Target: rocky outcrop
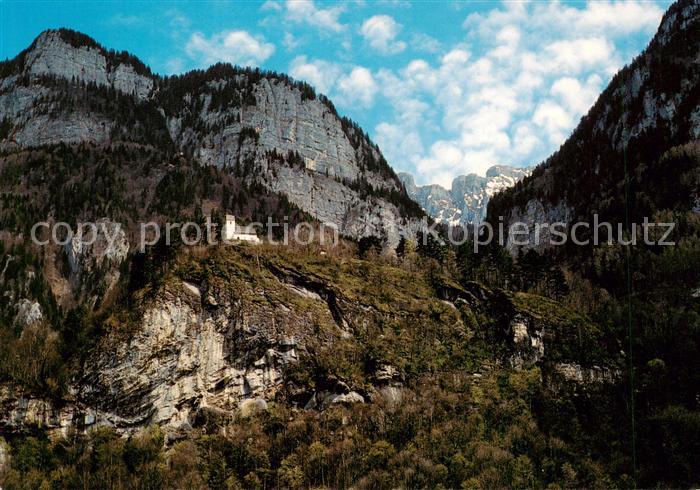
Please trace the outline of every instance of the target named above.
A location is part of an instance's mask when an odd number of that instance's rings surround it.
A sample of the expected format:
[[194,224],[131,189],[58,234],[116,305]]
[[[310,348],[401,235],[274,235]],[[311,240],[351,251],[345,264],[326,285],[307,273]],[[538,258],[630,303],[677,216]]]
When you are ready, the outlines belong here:
[[[92,360],[93,372],[86,382],[83,394],[85,399],[111,410],[112,421],[116,426],[139,425],[155,423],[171,428],[187,428],[198,410],[205,407],[233,414],[241,404],[250,412],[249,399],[271,399],[282,386],[282,372],[285,366],[296,359],[296,342],[270,326],[264,317],[251,317],[238,304],[221,301],[213,311],[202,308],[198,297],[188,290],[185,294],[168,294],[147,310],[135,336],[107,353],[98,353]],[[276,316],[270,311],[270,319]]]
[[619,380],[621,376],[621,370],[613,369],[607,367],[595,366],[588,368],[584,368],[577,364],[565,363],[559,363],[554,366],[554,371],[566,381],[582,384],[594,384],[613,383]]
[[[211,100],[200,116],[206,125],[225,120],[227,115],[235,118],[219,131],[204,135],[199,153],[204,162],[220,166],[233,166],[239,156],[238,137],[242,128],[252,128],[256,133],[255,149],[262,151],[274,150],[285,156],[289,152],[299,152],[305,168],[334,178],[356,180],[360,174],[354,148],[344,133],[340,119],[327,106],[316,99],[303,99],[301,93],[286,82],[262,78],[254,87],[255,104],[239,108],[210,108]],[[232,80],[220,80],[215,83],[218,90],[224,90]],[[171,119],[170,123],[181,127],[183,122],[179,119]],[[200,95],[192,94],[194,100]]]
[[126,57],[110,53],[86,36],[66,30],[47,30],[40,34],[29,48],[5,65],[12,69],[10,74],[0,81],[0,120],[6,119],[12,122],[12,131],[0,144],[2,148],[29,147],[61,142],[68,143],[88,142],[103,143],[108,141],[115,126],[114,119],[106,114],[92,111],[87,114],[78,108],[73,111],[64,111],[53,99],[60,99],[64,94],[59,93],[45,80],[64,80],[76,84],[89,84],[133,97],[139,101],[147,100],[153,91],[155,80],[149,73],[139,73]]
[[480,224],[485,217],[489,200],[495,194],[513,186],[532,172],[530,168],[518,168],[502,165],[497,165],[489,168],[485,177],[474,174],[455,177],[449,190],[435,184],[422,186],[417,186],[412,175],[407,173],[400,173],[399,177],[402,181],[409,196],[421,205],[424,210],[438,222],[453,225]]
[[[540,252],[560,242],[561,238],[552,234],[552,230],[566,231],[573,218],[573,211],[563,200],[554,206],[544,203],[537,199],[531,199],[523,208],[513,208],[505,218],[504,222],[508,224],[505,247],[513,255],[517,255],[519,251],[525,252],[531,249]],[[507,232],[512,227],[514,233]]]
[[24,58],[25,70],[31,75],[49,75],[85,83],[92,83],[97,85],[110,87],[123,93],[133,95],[139,99],[144,99],[150,96],[155,81],[150,77],[138,74],[132,65],[124,62],[114,65],[114,55],[110,56],[104,49],[95,44],[73,46],[66,38],[67,34],[58,30],[43,31],[36,39]]
[[10,466],[10,447],[2,437],[0,437],[0,476],[4,470]]
[[615,355],[609,354],[604,358],[583,352],[579,356],[561,355],[561,343],[565,341],[565,326],[553,324],[521,311],[510,320],[507,332],[507,361],[513,368],[520,369],[536,366],[540,367],[545,387],[557,390],[566,385],[578,389],[585,389],[590,386],[615,384],[620,380],[622,373],[614,359]]
[[[363,136],[353,136],[356,130],[341,120],[329,105],[318,98],[305,98],[300,90],[284,81],[262,78],[254,87],[255,104],[235,107],[212,108],[210,96],[193,94],[189,105],[205,104],[200,117],[204,124],[218,129],[201,136],[182,132],[176,138],[197,146],[196,153],[203,162],[240,171],[242,166],[249,165],[245,171],[248,181],[260,183],[270,190],[287,196],[291,202],[323,222],[335,225],[342,234],[353,237],[378,236],[385,238],[391,247],[397,245],[401,234],[414,235],[418,225],[417,221],[405,219],[396,205],[384,198],[362,195],[354,185],[360,182],[367,188],[401,193],[400,183],[390,171],[383,176],[368,167],[368,162],[382,162],[383,158],[376,147]],[[169,127],[181,128],[191,110],[187,105],[169,120]],[[218,90],[226,90],[236,80],[218,80],[215,85]]]
[[323,223],[336,226],[341,234],[353,237],[378,236],[385,239],[388,246],[394,248],[399,242],[401,235],[414,236],[421,225],[420,221],[403,218],[397,206],[383,199],[372,197],[363,197],[356,191],[330,178],[305,171],[282,167],[273,171],[278,177],[265,180],[271,190],[284,194],[295,204],[305,210],[313,209],[315,217]]
[[75,296],[83,299],[92,306],[101,298],[108,294],[116,285],[120,277],[120,266],[127,258],[129,251],[129,243],[125,233],[120,224],[106,219],[101,219],[94,223],[94,228],[82,226],[66,245],[65,249],[70,270],[69,281]]
[[510,329],[512,333],[512,352],[509,358],[511,365],[520,368],[534,365],[544,358],[545,354],[544,336],[545,332],[545,326],[541,323],[535,322],[532,318],[518,313],[510,322]]
[[[316,294],[265,290],[249,282],[231,287],[185,281],[168,285],[143,312],[132,336],[128,340],[106,339],[104,348],[97,349],[88,362],[91,370],[79,384],[78,398],[101,413],[105,413],[104,420],[121,430],[149,424],[158,424],[170,430],[186,430],[196,423],[198,414],[204,410],[221,414],[242,414],[246,416],[265,409],[267,401],[286,395],[286,370],[298,362],[300,351],[304,351],[310,335],[316,337],[311,326],[313,322],[326,324],[330,330],[329,335],[339,337],[343,334],[338,328],[325,300]],[[258,301],[254,298],[281,293],[288,296],[287,303]],[[305,306],[301,308],[293,306],[298,302]],[[283,286],[275,279],[273,285]]]
[[[500,363],[518,370],[539,367],[550,380],[550,374],[559,370],[558,366],[578,366],[582,376],[568,376],[567,381],[585,384],[601,377],[594,373],[618,373],[619,354],[602,345],[602,332],[586,318],[568,310],[554,301],[539,296],[526,293],[514,293],[497,290],[493,291],[475,282],[463,285],[441,285],[437,287],[439,296],[460,310],[476,335],[491,345],[497,345],[500,353]],[[386,373],[382,368],[382,378],[395,380],[390,367]],[[476,317],[485,317],[492,319],[482,324]],[[611,375],[606,378],[615,381],[616,377]]]
[[96,425],[109,425],[107,418],[93,409],[71,402],[57,404],[55,400],[41,398],[9,385],[0,385],[0,433],[14,435],[37,428],[65,436],[68,430],[72,428],[80,430]]
[[[588,383],[588,370],[608,367],[610,357],[593,351],[601,345],[597,332],[585,318],[575,315],[549,300],[531,295],[490,290],[476,283],[429,285],[422,274],[411,276],[407,271],[384,264],[327,259],[320,262],[274,247],[247,247],[210,249],[204,258],[184,257],[152,288],[135,294],[128,313],[118,310],[102,326],[106,330],[73,377],[61,403],[4,386],[0,395],[0,434],[25,432],[36,425],[63,434],[71,427],[81,430],[96,426],[111,426],[121,433],[131,433],[149,425],[159,425],[173,438],[205,423],[211,416],[223,422],[236,416],[247,417],[266,410],[272,401],[300,409],[323,411],[333,406],[380,402],[391,406],[403,401],[406,390],[408,359],[403,358],[425,322],[440,330],[445,342],[455,342],[449,350],[460,349],[476,335],[494,348],[494,362],[517,369],[539,367],[546,371],[556,364],[581,366],[581,383]],[[392,335],[392,340],[364,360],[368,334],[381,337]],[[382,293],[368,294],[367,277],[382,277]],[[435,348],[445,356],[439,342]]]
[[41,321],[43,319],[43,315],[40,304],[36,301],[30,300],[23,298],[17,303],[17,313],[13,322],[21,327],[25,327]]

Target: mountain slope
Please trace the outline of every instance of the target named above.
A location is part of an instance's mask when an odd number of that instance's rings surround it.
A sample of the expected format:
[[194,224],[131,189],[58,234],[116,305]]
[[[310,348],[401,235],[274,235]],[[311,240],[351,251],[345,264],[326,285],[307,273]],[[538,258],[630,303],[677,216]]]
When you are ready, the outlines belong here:
[[[563,146],[517,186],[492,199],[488,213],[489,220],[495,224],[502,215],[508,223],[521,221],[529,224],[532,231],[535,222],[572,222],[580,220],[592,222],[593,213],[613,223],[624,223],[626,208],[631,212],[630,219],[640,222],[643,216],[651,216],[654,210],[662,208],[698,209],[698,169],[688,158],[664,156],[669,150],[697,139],[700,134],[700,3],[694,0],[687,0],[674,3],[664,17],[657,33],[645,51],[616,75]],[[530,235],[532,246],[541,249],[548,235],[542,234],[539,245]],[[629,176],[629,187],[625,193],[625,175]],[[509,238],[509,249],[516,250]]]
[[416,186],[413,176],[407,173],[398,173],[399,177],[403,183],[409,196],[414,200],[431,216],[438,222],[453,225],[466,225],[471,223],[478,224],[485,218],[489,199],[498,192],[513,186],[523,178],[530,174],[531,170],[511,167],[503,165],[498,165],[488,168],[485,178],[474,174],[456,177],[453,181],[449,191],[438,185]]
[[357,238],[368,235],[380,236],[395,244],[402,230],[410,234],[416,225],[410,221],[422,213],[404,193],[400,182],[377,148],[357,125],[339,116],[329,100],[316,94],[310,86],[295,82],[283,75],[221,65],[175,77],[164,78],[153,75],[147,67],[130,55],[106,50],[89,37],[69,30],[53,30],[42,33],[26,51],[0,66],[0,149],[11,151],[45,145],[86,142],[101,145],[130,142],[154,146],[161,151],[177,152],[204,165],[214,165],[244,179],[247,185],[259,184],[270,191],[284,195],[294,204],[319,220],[336,224],[345,235]]
[[[132,296],[129,310],[117,307],[91,318],[95,325],[111,325],[100,338],[88,339],[94,347],[74,346],[88,353],[81,374],[70,382],[67,395],[73,404],[65,409],[50,407],[47,415],[21,403],[25,395],[9,393],[4,400],[8,411],[0,419],[0,432],[22,431],[37,421],[52,428],[110,425],[125,433],[155,423],[170,431],[188,431],[201,412],[231,413],[254,401],[282,401],[300,408],[325,408],[334,403],[358,402],[396,395],[406,382],[437,366],[455,370],[468,361],[476,371],[495,358],[519,368],[541,365],[554,377],[565,363],[589,373],[603,365],[611,380],[617,376],[615,354],[599,346],[601,332],[586,319],[566,310],[556,311],[545,299],[526,295],[505,296],[474,284],[461,286],[442,279],[432,285],[424,275],[396,266],[349,258],[309,257],[279,247],[266,246],[254,248],[212,248],[195,256],[187,253],[177,256],[161,280]],[[567,347],[567,339],[580,336],[582,345]],[[441,340],[433,346],[425,345],[423,335]],[[368,361],[357,362],[357,355]]]

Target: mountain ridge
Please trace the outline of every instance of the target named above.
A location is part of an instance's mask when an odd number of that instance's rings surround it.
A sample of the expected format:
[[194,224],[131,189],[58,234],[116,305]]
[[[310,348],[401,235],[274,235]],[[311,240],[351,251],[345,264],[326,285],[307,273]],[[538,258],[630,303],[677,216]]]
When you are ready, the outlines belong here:
[[200,162],[237,173],[249,184],[259,184],[270,191],[285,195],[292,203],[321,221],[335,223],[343,234],[356,238],[371,235],[378,236],[395,245],[401,234],[414,234],[421,211],[406,195],[396,175],[369,137],[357,124],[339,115],[331,102],[304,82],[297,82],[283,74],[222,64],[172,77],[155,75],[133,55],[106,50],[89,36],[65,29],[44,31],[17,57],[0,65],[0,117],[4,128],[0,135],[0,148],[6,151],[43,145],[87,142],[106,145],[119,141],[138,141],[144,144],[166,146]]

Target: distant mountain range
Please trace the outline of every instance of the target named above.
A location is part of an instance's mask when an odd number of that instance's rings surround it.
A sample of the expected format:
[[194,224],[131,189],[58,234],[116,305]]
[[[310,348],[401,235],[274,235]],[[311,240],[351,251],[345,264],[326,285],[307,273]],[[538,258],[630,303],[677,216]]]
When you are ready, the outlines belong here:
[[454,179],[449,190],[436,184],[417,186],[413,176],[408,173],[399,173],[398,176],[403,183],[408,194],[415,201],[431,216],[441,223],[453,225],[475,223],[480,223],[486,216],[487,205],[491,197],[497,193],[514,185],[532,172],[532,168],[517,168],[505,165],[495,165],[488,169],[485,177],[473,174],[459,176]]

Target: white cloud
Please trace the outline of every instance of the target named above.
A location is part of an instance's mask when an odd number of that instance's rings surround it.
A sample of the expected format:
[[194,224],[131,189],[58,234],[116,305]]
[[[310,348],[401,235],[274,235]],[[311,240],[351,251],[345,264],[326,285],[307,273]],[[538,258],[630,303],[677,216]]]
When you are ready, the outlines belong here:
[[278,2],[274,0],[268,0],[261,5],[261,10],[266,11],[280,11],[283,9],[282,5]]
[[576,114],[584,114],[591,107],[602,88],[602,80],[599,75],[593,74],[583,83],[574,77],[563,77],[556,80],[552,85],[550,91],[551,95],[558,98],[569,111]]
[[417,32],[412,34],[410,43],[413,48],[419,51],[430,53],[435,53],[439,52],[442,47],[442,43],[438,40],[424,33]]
[[610,35],[625,35],[635,32],[643,31],[651,33],[658,27],[663,11],[656,5],[648,1],[590,1],[582,14],[579,10],[567,9],[562,15],[563,21],[570,21],[582,32],[589,32],[606,33]]
[[452,180],[455,175],[449,169],[464,167],[464,155],[461,149],[454,144],[448,141],[437,141],[431,146],[429,155],[419,159],[417,166],[418,174],[422,176],[431,175],[430,182],[439,184],[446,188],[450,188]]
[[516,155],[523,156],[531,154],[541,143],[540,139],[537,135],[538,131],[535,130],[532,125],[527,122],[523,122],[516,127],[513,139],[513,148]]
[[559,40],[545,46],[542,60],[544,69],[550,72],[580,73],[585,70],[598,67],[614,72],[620,62],[614,62],[614,48],[610,42],[603,37],[595,38],[582,38],[570,40]]
[[347,75],[343,75],[338,81],[338,93],[342,98],[345,105],[350,105],[355,101],[366,107],[372,105],[378,87],[371,72],[366,67],[356,67]]
[[310,59],[305,56],[298,56],[292,60],[289,66],[289,74],[296,79],[308,82],[320,92],[329,96],[339,107],[368,107],[372,105],[379,90],[379,86],[375,77],[369,69],[365,67],[342,64],[315,59]]
[[[342,18],[350,3],[324,3],[311,0],[268,0],[261,8],[267,15],[262,27],[278,26],[279,45],[292,53],[318,33],[329,57],[322,60],[310,54],[294,57],[287,68],[292,77],[311,83],[318,91],[327,94],[344,113],[357,116],[357,111],[373,106],[382,107],[374,127],[375,138],[391,164],[398,169],[414,171],[419,183],[436,182],[446,185],[458,174],[482,173],[493,164],[531,165],[537,163],[560,145],[594,102],[612,74],[633,57],[640,36],[651,36],[664,13],[657,4],[646,0],[596,0],[570,5],[559,0],[504,2],[465,17],[463,35],[449,43],[402,25],[390,15],[372,13],[351,28]],[[275,46],[244,31],[227,31],[208,38],[198,33],[190,36],[186,53],[204,65],[220,60],[257,65],[272,56]],[[362,45],[373,54],[411,53],[411,61],[400,66],[391,63],[381,68],[360,67],[355,57]],[[184,58],[172,58],[168,69],[177,70]],[[358,0],[357,6],[366,9],[372,4]]]
[[338,33],[342,31],[345,27],[339,20],[340,15],[345,11],[344,5],[336,5],[326,8],[318,8],[312,0],[287,0],[285,4],[287,19],[299,23],[304,23],[322,30]]
[[176,37],[182,34],[190,28],[191,23],[190,19],[176,9],[169,9],[164,12],[164,16],[167,22],[170,32],[171,37]]
[[310,60],[305,56],[298,56],[292,60],[289,70],[290,75],[296,79],[303,80],[309,83],[320,92],[328,95],[334,87],[337,80],[341,73],[340,67],[333,63],[321,60]]
[[386,55],[399,53],[406,48],[406,42],[395,40],[401,29],[401,25],[396,22],[393,18],[387,15],[376,15],[366,20],[362,25],[360,29],[360,33],[368,44],[371,47],[381,53]]
[[458,65],[463,64],[469,60],[470,54],[467,50],[459,48],[455,48],[442,57],[441,61],[443,65]]
[[558,1],[546,2],[507,2],[504,9],[495,9],[485,13],[475,13],[468,16],[463,24],[465,28],[477,32],[482,36],[492,36],[506,24],[519,25],[531,32],[538,32],[548,36],[571,36],[575,37],[604,35],[612,37],[618,37],[640,32],[651,34],[656,30],[664,12],[657,4],[644,0],[619,0],[615,1],[599,0],[589,0],[583,8],[565,5]]
[[256,66],[270,57],[275,52],[275,46],[261,38],[257,38],[245,31],[226,31],[207,38],[200,33],[192,34],[186,46],[186,50],[189,56],[197,60],[202,64],[208,65],[221,61],[239,65]]
[[424,147],[419,132],[416,130],[405,133],[402,125],[385,123],[380,123],[375,129],[375,139],[385,157],[396,165],[406,168],[408,164],[415,165],[418,157],[424,153]]
[[289,32],[285,32],[283,38],[283,44],[288,51],[294,50],[296,48],[301,44],[300,40],[293,35],[293,34]]
[[545,130],[549,138],[549,142],[553,145],[560,143],[568,136],[568,130],[572,128],[574,121],[570,113],[558,104],[550,100],[545,100],[538,105],[532,118],[533,122]]

